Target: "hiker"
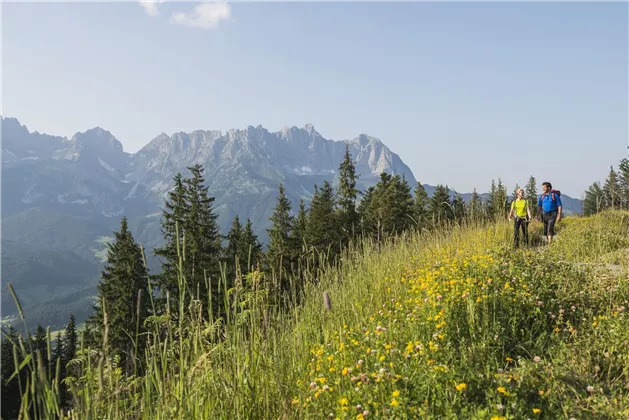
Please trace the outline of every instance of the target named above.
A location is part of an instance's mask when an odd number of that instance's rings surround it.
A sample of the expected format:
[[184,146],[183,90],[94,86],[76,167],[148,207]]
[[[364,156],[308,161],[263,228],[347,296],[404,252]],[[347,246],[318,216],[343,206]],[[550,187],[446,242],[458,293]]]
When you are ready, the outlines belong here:
[[555,234],[555,223],[557,223],[561,220],[562,210],[562,205],[560,197],[561,193],[557,190],[553,190],[550,182],[544,182],[542,185],[543,193],[539,198],[538,203],[538,207],[540,211],[544,227],[544,234],[547,239],[547,243],[550,244]]
[[528,200],[524,199],[524,192],[522,188],[518,188],[516,192],[516,199],[512,201],[509,216],[509,221],[511,221],[515,212],[514,233],[514,244],[515,248],[519,248],[519,239],[520,229],[522,230],[524,242],[528,247],[529,242],[528,233],[528,224],[531,219],[531,214]]

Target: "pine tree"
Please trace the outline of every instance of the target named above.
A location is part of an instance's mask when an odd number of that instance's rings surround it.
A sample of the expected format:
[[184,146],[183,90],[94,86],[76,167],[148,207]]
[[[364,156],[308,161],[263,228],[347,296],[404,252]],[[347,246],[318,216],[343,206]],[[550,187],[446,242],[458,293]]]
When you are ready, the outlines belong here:
[[235,216],[231,227],[226,237],[227,241],[227,245],[225,249],[225,259],[227,270],[227,277],[230,281],[236,278],[237,274],[244,274],[241,269],[243,258],[247,258],[241,252],[243,229],[238,216]]
[[[144,331],[143,322],[149,314],[149,300],[147,282],[147,271],[144,265],[141,250],[128,229],[127,218],[123,217],[121,221],[119,232],[114,232],[115,240],[109,246],[106,264],[102,271],[101,280],[98,286],[99,298],[99,303],[95,308],[95,312],[87,322],[103,328],[106,310],[108,327],[108,343],[112,355],[119,356],[124,370],[127,375],[131,374],[138,361],[135,356],[140,354],[144,347],[141,335]],[[68,351],[76,350],[75,346],[65,343]],[[98,337],[99,344],[102,344],[102,338]],[[136,343],[138,348],[133,347],[132,342]],[[73,317],[70,322],[74,323]]]
[[[178,305],[179,295],[179,271],[180,257],[183,258],[184,220],[187,209],[187,205],[185,201],[185,189],[182,174],[178,173],[173,177],[174,187],[169,193],[169,197],[165,203],[165,207],[163,211],[161,231],[166,244],[161,248],[156,248],[154,252],[161,260],[161,273],[155,276],[154,275],[156,286],[162,293],[162,299],[166,299],[166,292],[170,297],[171,306]],[[176,314],[177,310],[172,312]]]
[[[185,188],[185,199],[187,206],[184,216],[185,256],[184,270],[188,289],[190,294],[204,304],[211,302],[212,313],[220,316],[222,315],[224,290],[231,287],[231,283],[221,285],[220,270],[220,261],[222,253],[217,215],[214,211],[213,204],[215,197],[208,196],[208,187],[204,185],[203,167],[199,164],[188,168],[191,173],[191,177],[184,180]],[[209,291],[206,279],[209,284]]]
[[536,217],[537,209],[537,194],[536,179],[531,175],[527,184],[525,188],[525,198],[528,202],[532,217]]
[[239,245],[238,246],[238,251],[240,256],[241,272],[244,274],[248,273],[252,270],[252,266],[256,266],[261,262],[262,254],[262,245],[254,233],[251,220],[248,218],[244,228],[243,229]]
[[518,183],[516,183],[515,187],[511,195],[510,200],[508,200],[508,202],[509,204],[517,199],[517,192],[520,187]]
[[307,241],[308,212],[305,205],[303,198],[299,204],[298,214],[294,221],[292,232],[292,241],[296,247],[296,252],[298,259],[303,257],[306,253],[303,249],[307,250],[309,245]]
[[372,197],[374,196],[375,188],[374,186],[370,186],[365,192],[361,193],[362,198],[358,205],[357,209],[361,235],[365,235],[367,236],[371,235],[374,229],[371,222],[370,218],[369,209],[371,205]]
[[619,207],[622,200],[622,196],[619,177],[613,167],[611,167],[610,172],[607,178],[603,187],[604,195],[606,203],[606,207],[614,209]]
[[391,208],[391,226],[386,226],[386,231],[393,233],[401,233],[411,228],[414,223],[415,202],[411,193],[411,189],[404,176],[395,175],[390,186],[393,190],[393,200]]
[[483,219],[483,214],[482,203],[478,194],[475,187],[474,189],[469,203],[468,216],[469,220],[475,223]]
[[496,193],[494,205],[495,215],[495,220],[503,220],[506,216],[509,207],[508,195],[506,186],[502,182],[499,177]]
[[[1,382],[1,418],[8,419],[18,418],[18,414],[20,407],[21,395],[20,397],[19,380],[24,387],[27,372],[24,368],[19,378],[17,376],[8,381],[15,371],[14,358],[13,360],[14,352],[13,343],[17,346],[18,336],[17,331],[10,325],[5,334],[4,330],[0,352],[1,356],[0,372]],[[18,364],[22,361],[18,355]]]
[[356,201],[359,191],[356,187],[356,182],[359,177],[356,173],[355,167],[349,151],[349,146],[347,143],[344,158],[339,167],[339,181],[338,194],[339,216],[339,227],[343,233],[342,238],[344,245],[353,237],[354,237],[358,228],[358,214],[356,208]]
[[341,236],[339,232],[339,223],[336,216],[334,192],[331,185],[328,181],[324,181],[324,183],[319,191],[316,185],[314,195],[310,206],[306,231],[306,237],[309,245],[318,253],[325,253],[331,262],[340,252],[340,244]]
[[61,366],[63,367],[65,374],[64,376],[77,376],[77,372],[73,368],[68,367],[68,363],[74,358],[78,349],[78,335],[75,316],[71,313],[69,317],[69,321],[65,329],[62,339],[62,349]]
[[585,196],[583,204],[583,212],[584,216],[589,216],[597,213],[605,208],[606,204],[605,193],[598,182],[594,182],[585,193]]
[[433,220],[433,224],[437,226],[441,225],[455,218],[451,207],[450,200],[449,187],[439,184],[438,183],[432,197],[431,196],[429,207],[431,216]]
[[428,223],[428,209],[429,201],[427,193],[425,189],[422,184],[418,182],[414,192],[415,193],[414,208],[414,212],[413,212],[416,225],[418,229],[422,229],[427,227]]
[[467,206],[460,193],[457,193],[455,198],[452,204],[455,220],[459,223],[463,222],[467,217]]
[[289,286],[288,280],[291,273],[291,264],[294,253],[294,247],[291,239],[293,220],[291,213],[291,203],[286,196],[283,184],[280,184],[277,204],[270,219],[272,223],[271,229],[267,229],[269,239],[269,243],[267,251],[265,255],[268,268],[274,275],[275,282],[275,292],[280,294],[288,290]]
[[618,172],[622,203],[621,204],[622,208],[629,209],[629,159],[623,158],[620,162]]
[[498,198],[497,196],[498,194],[497,188],[494,180],[492,178],[492,182],[490,191],[489,196],[486,202],[486,213],[490,220],[494,220],[496,212],[496,205]]

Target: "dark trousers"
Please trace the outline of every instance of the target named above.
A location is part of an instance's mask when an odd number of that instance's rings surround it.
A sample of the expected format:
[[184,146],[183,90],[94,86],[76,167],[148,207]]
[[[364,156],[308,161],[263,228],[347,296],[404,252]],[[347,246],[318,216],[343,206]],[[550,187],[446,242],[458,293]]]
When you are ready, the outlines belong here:
[[554,236],[555,234],[555,224],[557,216],[557,211],[553,211],[551,212],[547,212],[542,215],[543,222],[544,226],[544,235],[547,236]]
[[525,218],[516,217],[514,223],[514,246],[517,248],[519,245],[519,240],[520,228],[522,229],[524,242],[528,247],[529,242],[528,231],[528,223]]

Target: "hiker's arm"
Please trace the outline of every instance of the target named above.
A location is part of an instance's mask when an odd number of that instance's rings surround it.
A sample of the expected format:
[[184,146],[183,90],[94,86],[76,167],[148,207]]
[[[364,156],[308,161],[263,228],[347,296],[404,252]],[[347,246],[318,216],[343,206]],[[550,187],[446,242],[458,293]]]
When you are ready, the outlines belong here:
[[558,206],[558,212],[556,221],[559,222],[561,220],[562,216],[562,206],[560,206],[562,205]]
[[532,216],[531,214],[530,207],[527,205],[526,211],[527,210],[528,219],[529,221],[532,220]]

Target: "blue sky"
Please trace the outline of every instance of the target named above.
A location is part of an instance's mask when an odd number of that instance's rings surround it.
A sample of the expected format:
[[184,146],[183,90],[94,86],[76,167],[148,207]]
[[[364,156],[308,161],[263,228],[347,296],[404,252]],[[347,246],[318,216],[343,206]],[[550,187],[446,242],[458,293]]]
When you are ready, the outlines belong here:
[[[365,133],[379,138],[408,164],[419,181],[433,185],[443,183],[458,191],[488,191],[492,179],[502,178],[510,190],[534,174],[539,184],[546,179],[567,194],[578,198],[593,181],[605,179],[610,167],[628,154],[628,3],[341,3],[232,3],[205,10],[196,21],[187,15],[198,3],[160,3],[158,16],[134,2],[104,3],[68,3],[3,3],[2,8],[2,115],[16,117],[31,130],[67,136],[98,125],[112,132],[133,153],[161,132],[240,128],[260,124],[272,131],[312,123],[324,137],[339,140]],[[190,22],[219,22],[215,26],[190,25]]]

